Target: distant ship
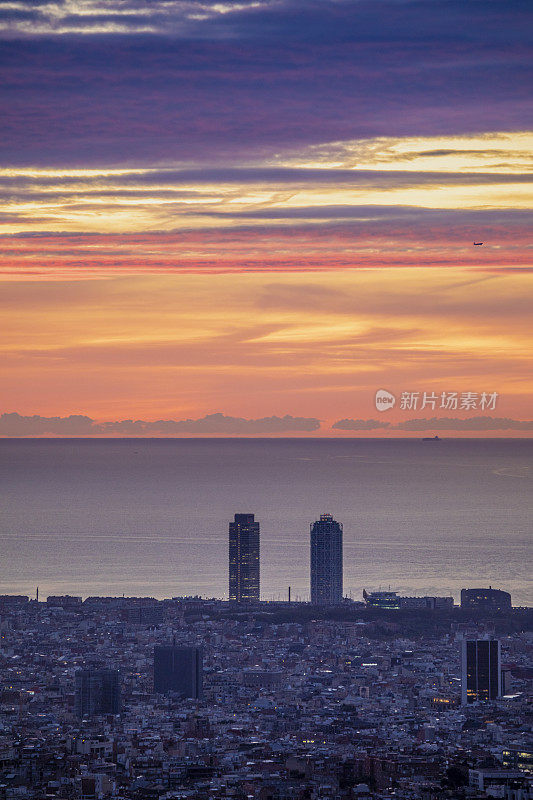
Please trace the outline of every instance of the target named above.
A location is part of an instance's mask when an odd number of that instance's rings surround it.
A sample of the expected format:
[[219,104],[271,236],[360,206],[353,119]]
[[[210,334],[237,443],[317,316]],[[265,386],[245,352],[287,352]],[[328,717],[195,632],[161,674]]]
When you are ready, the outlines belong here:
[[439,436],[437,435],[433,436],[435,437],[423,437],[422,441],[439,441],[441,440]]

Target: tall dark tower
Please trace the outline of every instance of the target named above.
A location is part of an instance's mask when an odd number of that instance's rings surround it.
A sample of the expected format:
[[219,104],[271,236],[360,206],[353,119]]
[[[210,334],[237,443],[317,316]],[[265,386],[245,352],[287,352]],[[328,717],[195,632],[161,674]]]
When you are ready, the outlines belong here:
[[260,528],[259,523],[254,521],[254,514],[235,514],[234,521],[229,523],[229,597],[230,601],[242,602],[259,601],[260,597]]
[[119,672],[114,669],[82,669],[75,672],[75,707],[76,715],[81,718],[105,714],[119,714],[121,709],[121,697]]
[[313,523],[310,528],[311,536],[311,603],[323,605],[335,605],[341,603],[343,594],[343,529],[341,524],[334,520],[330,514],[322,514],[319,520]]
[[461,646],[461,701],[463,705],[480,701],[492,701],[501,696],[501,648],[500,641],[495,639],[467,639],[462,639]]
[[156,645],[154,649],[154,692],[164,694],[174,692],[186,698],[202,699],[203,693],[203,656],[201,648],[195,647],[187,647],[172,645]]

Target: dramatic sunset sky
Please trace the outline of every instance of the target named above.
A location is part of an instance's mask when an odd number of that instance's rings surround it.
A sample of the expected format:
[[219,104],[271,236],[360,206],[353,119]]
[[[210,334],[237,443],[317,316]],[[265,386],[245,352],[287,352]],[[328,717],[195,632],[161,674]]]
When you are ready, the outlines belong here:
[[[0,233],[1,379],[0,435],[219,435],[420,436],[420,431],[456,436],[532,436],[532,224],[531,3],[508,0],[188,0],[7,0],[0,4]],[[376,411],[374,397],[381,388],[398,398],[392,411]],[[400,407],[403,392],[419,394],[417,407]],[[480,408],[481,393],[498,393],[494,407]],[[457,391],[458,407],[441,405],[441,397]],[[476,394],[474,407],[460,408],[466,392]],[[420,408],[424,392],[438,400]]]

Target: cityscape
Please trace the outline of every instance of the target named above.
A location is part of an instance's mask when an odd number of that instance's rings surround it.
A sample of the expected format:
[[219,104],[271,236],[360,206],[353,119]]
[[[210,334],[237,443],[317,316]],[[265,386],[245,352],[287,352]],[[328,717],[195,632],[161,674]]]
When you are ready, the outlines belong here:
[[0,13],[0,800],[533,800],[533,336],[533,202],[532,3],[525,0],[4,0]]
[[291,600],[290,587],[285,601],[260,601],[260,524],[253,513],[236,513],[228,528],[228,601],[189,596],[158,600],[148,597],[47,596],[4,595],[0,597],[1,665],[0,798],[156,800],[249,800],[435,800],[490,797],[521,800],[533,798],[533,753],[530,716],[533,697],[533,609],[512,606],[510,593],[491,587],[464,587],[459,606],[449,597],[404,597],[393,591],[365,591],[359,602],[343,597],[343,526],[327,512],[309,526],[311,603]]

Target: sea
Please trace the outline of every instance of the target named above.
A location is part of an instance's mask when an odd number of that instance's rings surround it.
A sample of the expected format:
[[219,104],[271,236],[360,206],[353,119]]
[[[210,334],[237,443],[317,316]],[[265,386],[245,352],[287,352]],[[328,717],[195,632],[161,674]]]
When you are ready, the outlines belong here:
[[292,599],[309,599],[309,525],[325,512],[343,524],[344,594],[360,601],[363,590],[392,590],[407,595],[452,595],[458,602],[461,588],[490,586],[511,591],[513,605],[533,605],[531,580],[532,532],[533,440],[401,439],[294,439],[0,439],[0,594],[52,595],[147,596],[161,599],[180,596],[227,597],[228,524],[235,513],[254,513],[261,529],[261,595],[264,600],[286,599],[290,585]]

